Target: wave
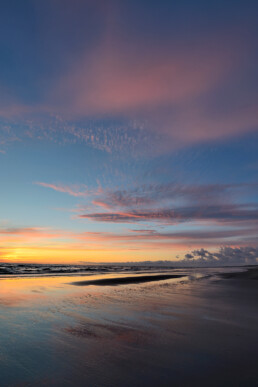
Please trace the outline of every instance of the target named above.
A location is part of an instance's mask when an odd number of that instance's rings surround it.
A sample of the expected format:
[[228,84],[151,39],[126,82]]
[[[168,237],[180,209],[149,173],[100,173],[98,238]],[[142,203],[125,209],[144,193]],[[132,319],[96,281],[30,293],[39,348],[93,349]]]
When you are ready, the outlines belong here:
[[[164,267],[147,266],[131,265],[118,265],[114,264],[100,265],[96,264],[86,265],[78,265],[56,264],[32,264],[0,263],[0,276],[25,275],[53,275],[76,274],[94,274],[126,272],[142,272],[163,271]],[[169,269],[167,266],[165,270]],[[172,266],[170,269],[174,269]]]

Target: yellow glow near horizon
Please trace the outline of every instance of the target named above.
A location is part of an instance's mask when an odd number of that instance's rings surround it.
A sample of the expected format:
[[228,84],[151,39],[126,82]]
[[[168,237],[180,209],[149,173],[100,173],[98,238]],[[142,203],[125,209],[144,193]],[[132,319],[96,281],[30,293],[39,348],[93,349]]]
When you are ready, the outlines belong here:
[[151,249],[141,250],[133,250],[119,249],[117,250],[97,249],[73,248],[69,248],[65,246],[51,247],[26,247],[12,248],[7,248],[5,253],[2,255],[0,260],[7,262],[47,263],[70,263],[93,262],[117,262],[159,260],[177,260],[176,256],[180,253],[181,257],[185,253],[186,249],[178,249],[172,252],[167,249],[159,249],[155,250]]

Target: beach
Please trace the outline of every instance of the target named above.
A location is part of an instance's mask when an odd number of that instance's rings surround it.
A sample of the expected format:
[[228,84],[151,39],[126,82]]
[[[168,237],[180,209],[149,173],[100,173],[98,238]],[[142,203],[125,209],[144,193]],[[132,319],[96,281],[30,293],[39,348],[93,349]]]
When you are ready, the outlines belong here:
[[2,276],[0,280],[0,362],[1,386],[164,386],[257,386],[258,295],[257,268],[246,269],[242,268],[185,269],[153,270],[136,273],[131,271],[124,273],[118,271],[91,275],[50,275]]

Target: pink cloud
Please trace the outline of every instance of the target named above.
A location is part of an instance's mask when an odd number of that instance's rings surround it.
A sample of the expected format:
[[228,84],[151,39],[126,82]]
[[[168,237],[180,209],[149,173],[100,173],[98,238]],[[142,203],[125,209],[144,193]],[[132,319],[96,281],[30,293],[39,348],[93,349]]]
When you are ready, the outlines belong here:
[[[13,98],[11,91],[0,90],[7,102],[0,106],[0,115],[7,117],[27,115],[31,117],[47,115],[61,118],[58,127],[50,128],[49,123],[45,122],[43,139],[47,131],[50,140],[59,135],[66,141],[72,136],[74,141],[83,141],[95,147],[109,152],[113,149],[124,149],[130,144],[132,148],[137,141],[135,131],[130,139],[130,121],[138,122],[137,130],[142,127],[148,134],[150,143],[155,136],[153,149],[157,152],[167,151],[184,145],[227,138],[257,130],[258,124],[258,105],[245,78],[246,72],[244,66],[253,60],[253,43],[248,34],[243,32],[238,25],[234,26],[222,24],[220,30],[207,29],[207,36],[199,35],[199,26],[195,31],[196,37],[184,37],[164,35],[162,39],[145,42],[145,34],[134,35],[127,23],[121,23],[124,17],[128,21],[119,2],[106,5],[102,1],[91,4],[96,20],[96,32],[90,31],[94,37],[94,44],[87,45],[87,36],[81,35],[82,50],[73,55],[68,51],[60,70],[60,78],[48,82],[42,100],[32,106],[26,106],[23,102]],[[81,118],[91,119],[93,117],[123,118],[123,128],[117,127],[117,132],[126,134],[123,138],[113,133],[110,126],[88,128],[86,123],[83,127],[67,124],[65,120]],[[67,4],[69,10],[65,15],[58,11],[52,31],[68,24],[70,18],[74,21],[74,7]],[[225,112],[211,112],[206,101],[211,97],[213,105],[215,100],[221,101],[225,96],[229,105]],[[34,121],[30,132],[36,130]],[[155,142],[157,135],[163,138]],[[47,29],[44,33],[51,38]],[[120,148],[118,141],[124,142]],[[143,20],[142,29],[146,28]],[[236,101],[235,107],[231,99]]]
[[132,233],[130,232],[126,234],[119,234],[108,232],[88,232],[77,234],[78,239],[97,241],[115,241],[113,240],[124,242],[128,241],[132,242],[143,241],[171,240],[178,241],[186,241],[190,242],[204,240],[219,240],[221,243],[224,239],[247,236],[254,233],[254,229],[247,229],[216,230],[216,229],[208,231],[200,230],[196,231],[190,229],[183,232],[158,232],[154,230],[130,230],[134,232]]
[[106,209],[109,210],[112,208],[109,204],[102,201],[97,200],[93,200],[92,203],[92,204]]
[[87,243],[108,248],[109,246],[115,248],[148,250],[155,249],[183,249],[190,248],[194,246],[222,246],[233,245],[231,246],[250,244],[257,245],[257,241],[255,237],[256,233],[256,229],[240,229],[224,230],[198,231],[189,229],[183,232],[168,232],[162,233],[151,230],[137,230],[140,232],[130,233],[123,233],[119,234],[108,232],[90,232],[80,233],[76,235],[76,238],[82,241],[87,241]]
[[48,248],[60,250],[71,249],[86,251],[89,250],[102,250],[104,251],[125,249],[126,250],[135,249],[140,250],[163,249],[171,249],[173,248],[182,249],[207,246],[250,244],[257,245],[257,224],[252,227],[234,228],[228,229],[215,228],[208,230],[198,230],[190,228],[184,231],[168,231],[162,232],[151,229],[133,230],[129,230],[120,233],[108,232],[78,232],[63,230],[57,230],[38,227],[2,228],[0,231],[0,240],[3,246],[1,249],[3,257],[7,256],[6,250],[24,247],[33,249],[44,248]]
[[[211,113],[204,103],[202,104],[198,102],[191,102],[191,103],[183,105],[175,111],[167,111],[157,117],[151,117],[150,122],[150,126],[155,132],[155,127],[159,127],[162,132],[169,137],[173,137],[176,141],[175,146],[180,146],[189,143],[197,143],[228,138],[238,135],[244,134],[253,131],[257,131],[258,125],[258,104],[252,104],[248,106],[240,105],[237,109],[231,108],[227,112],[223,113],[220,112],[215,114]],[[163,149],[167,147],[168,151],[171,147],[171,144],[163,144]]]
[[64,95],[68,96],[68,101],[63,100],[64,103],[69,103],[70,112],[82,115],[127,113],[151,109],[160,105],[185,101],[198,96],[214,87],[228,73],[237,54],[226,46],[222,47],[211,41],[209,46],[202,46],[184,49],[179,49],[153,46],[149,51],[140,47],[136,50],[122,44],[117,37],[112,37],[111,41],[106,39],[90,54],[85,55],[73,69],[61,79],[59,85],[55,91],[62,100]]
[[83,197],[88,195],[89,193],[86,188],[84,191],[79,190],[82,189],[78,186],[70,186],[62,185],[52,184],[41,182],[34,183],[43,187],[50,188],[56,191],[69,194],[69,195],[77,197]]
[[131,210],[126,212],[120,211],[115,212],[93,213],[88,213],[77,216],[83,219],[88,219],[94,221],[117,223],[160,222],[170,224],[176,224],[184,222],[203,221],[201,220],[220,223],[236,223],[249,221],[254,222],[258,222],[258,210],[257,205],[247,204],[238,205],[230,204],[222,204],[220,205],[202,205],[187,207],[181,207],[157,209],[151,209]]
[[24,242],[30,242],[36,240],[41,240],[58,239],[67,236],[67,233],[61,231],[53,230],[47,228],[37,227],[22,227],[18,228],[0,228],[0,241],[5,243]]
[[252,99],[248,107],[239,90],[237,109],[232,105],[225,113],[219,112],[215,114],[211,112],[206,104],[207,97],[211,96],[221,87],[227,89],[227,83],[232,75],[236,73],[243,63],[243,57],[240,53],[247,55],[248,47],[241,47],[236,35],[235,40],[226,39],[222,42],[210,37],[208,45],[201,43],[192,47],[178,48],[152,45],[151,49],[122,44],[117,36],[105,37],[94,50],[81,58],[68,73],[63,76],[55,87],[52,97],[54,107],[57,100],[61,101],[59,107],[60,111],[71,116],[110,116],[123,115],[124,117],[142,120],[145,122],[145,129],[173,140],[162,141],[162,150],[180,146],[185,144],[219,139],[243,133],[257,129],[258,122],[257,103]]
[[99,197],[93,200],[91,204],[110,210],[117,208],[129,208],[152,207],[157,205],[161,206],[162,202],[165,203],[170,202],[174,204],[178,202],[191,203],[214,204],[222,201],[225,205],[225,200],[230,200],[238,194],[251,192],[256,193],[258,185],[257,183],[247,184],[217,184],[195,185],[171,183],[165,184],[150,184],[140,185],[131,189],[115,190],[104,190],[93,193]]

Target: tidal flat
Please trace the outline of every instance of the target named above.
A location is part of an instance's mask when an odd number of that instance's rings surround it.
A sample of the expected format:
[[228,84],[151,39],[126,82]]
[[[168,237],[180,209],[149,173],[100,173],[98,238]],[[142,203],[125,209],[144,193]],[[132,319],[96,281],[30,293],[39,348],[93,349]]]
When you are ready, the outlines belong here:
[[[42,386],[210,386],[257,386],[258,374],[257,364],[258,352],[258,290],[257,269],[252,268],[245,274],[239,274],[247,269],[189,269],[154,270],[136,273],[132,270],[125,273],[118,270],[105,273],[63,275],[10,275],[0,277],[0,363],[1,387]],[[145,275],[156,277],[156,281],[138,280]],[[125,278],[136,278],[129,281]]]

